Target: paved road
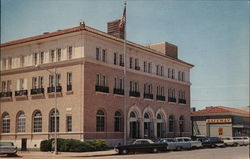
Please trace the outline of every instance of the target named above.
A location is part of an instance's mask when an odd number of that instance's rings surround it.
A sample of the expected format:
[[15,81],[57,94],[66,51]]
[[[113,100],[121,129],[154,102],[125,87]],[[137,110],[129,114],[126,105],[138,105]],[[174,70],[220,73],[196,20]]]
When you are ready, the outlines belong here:
[[[176,152],[176,151],[160,153],[153,154],[153,153],[138,154],[124,155],[102,156],[104,157],[63,157],[63,159],[72,159],[70,158],[77,159],[127,159],[249,159],[249,146],[242,146],[240,147],[228,147],[224,148],[206,149],[195,150],[185,151]],[[8,159],[47,159],[49,157],[27,156],[25,157],[8,157]],[[48,159],[52,159],[56,159],[61,158],[58,156],[56,157],[51,157]]]

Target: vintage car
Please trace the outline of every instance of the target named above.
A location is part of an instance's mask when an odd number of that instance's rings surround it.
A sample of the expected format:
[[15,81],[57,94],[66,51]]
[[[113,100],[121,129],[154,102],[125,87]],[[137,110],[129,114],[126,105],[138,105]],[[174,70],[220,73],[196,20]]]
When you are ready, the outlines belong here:
[[235,142],[234,146],[239,146],[237,145],[241,146],[245,145],[244,140],[242,137],[233,137],[234,142]]
[[245,145],[249,145],[250,144],[250,140],[249,137],[242,137]]
[[174,138],[161,138],[158,142],[160,143],[167,144],[167,150],[176,150],[177,144],[176,139]]
[[0,154],[2,155],[7,154],[9,156],[15,156],[17,152],[17,148],[18,147],[14,146],[13,142],[0,142]]
[[236,144],[235,141],[235,139],[234,141],[232,137],[223,137],[221,138],[224,143],[225,146],[234,146]]
[[175,138],[177,143],[176,148],[176,150],[188,149],[201,148],[202,146],[202,145],[201,141],[193,141],[191,138],[187,137],[177,137],[179,138]]
[[219,137],[206,137],[208,138],[204,138],[200,140],[202,143],[203,147],[208,147],[212,148],[219,147],[224,147],[225,145],[224,146],[224,141]]
[[132,144],[126,145],[119,145],[115,146],[115,150],[120,154],[128,154],[130,152],[153,152],[155,153],[159,151],[166,151],[167,149],[167,144],[161,143],[156,143],[149,139],[136,139]]

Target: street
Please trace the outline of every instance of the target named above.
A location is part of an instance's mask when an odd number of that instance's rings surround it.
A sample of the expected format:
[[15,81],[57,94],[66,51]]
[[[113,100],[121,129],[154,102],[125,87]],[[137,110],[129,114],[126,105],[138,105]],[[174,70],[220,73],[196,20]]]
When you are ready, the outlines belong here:
[[249,146],[241,146],[239,147],[228,147],[224,148],[206,149],[193,150],[185,151],[175,151],[158,153],[154,154],[155,153],[132,154],[128,155],[117,155],[93,157],[67,157],[57,156],[53,157],[43,156],[31,156],[33,155],[22,157],[23,156],[15,157],[5,157],[8,159],[44,159],[63,158],[68,159],[72,158],[76,159],[80,159],[84,158],[89,159],[249,159]]

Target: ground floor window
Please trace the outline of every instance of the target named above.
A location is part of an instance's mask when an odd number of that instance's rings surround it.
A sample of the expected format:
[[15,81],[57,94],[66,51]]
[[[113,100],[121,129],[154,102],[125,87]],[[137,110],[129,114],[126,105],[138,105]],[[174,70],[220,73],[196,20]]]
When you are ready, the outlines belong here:
[[66,121],[67,127],[66,125],[67,132],[71,132],[72,130],[72,116],[68,116],[66,117]]
[[[50,132],[55,132],[55,126],[56,128],[56,132],[59,132],[60,120],[59,113],[57,110],[55,115],[55,112],[54,109],[50,114],[50,119],[49,117],[50,121],[50,130],[49,128]],[[55,117],[56,116],[56,126],[55,123]]]
[[103,111],[102,110],[98,110],[96,116],[96,131],[101,132],[103,132],[105,129],[105,116]]

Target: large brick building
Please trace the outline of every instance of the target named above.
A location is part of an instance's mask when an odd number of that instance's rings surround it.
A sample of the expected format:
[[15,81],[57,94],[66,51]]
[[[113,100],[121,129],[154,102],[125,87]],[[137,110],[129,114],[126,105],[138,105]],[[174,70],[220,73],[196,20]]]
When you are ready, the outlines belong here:
[[[194,66],[179,59],[176,46],[165,42],[144,46],[127,41],[126,48],[126,59],[124,63],[124,40],[111,33],[105,33],[87,26],[82,23],[76,27],[9,42],[1,44],[1,107],[0,111],[1,119],[1,130],[0,139],[14,142],[20,147],[39,147],[40,141],[44,139],[53,138],[55,129],[55,101],[57,101],[57,125],[58,137],[84,140],[99,139],[104,139],[111,145],[122,142],[124,137],[124,123],[126,123],[126,139],[141,138],[153,138],[169,136],[191,136],[190,109],[190,69]],[[126,82],[124,91],[124,65],[126,65]],[[126,92],[126,106],[124,106],[124,92]],[[57,91],[55,99],[55,85]],[[52,75],[56,72],[56,76]]]

